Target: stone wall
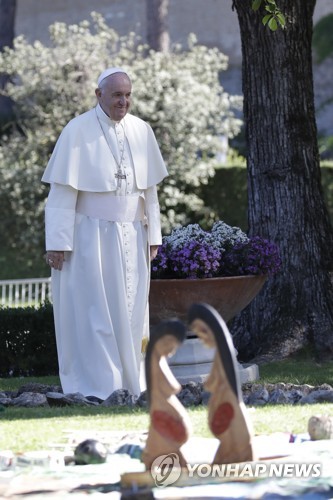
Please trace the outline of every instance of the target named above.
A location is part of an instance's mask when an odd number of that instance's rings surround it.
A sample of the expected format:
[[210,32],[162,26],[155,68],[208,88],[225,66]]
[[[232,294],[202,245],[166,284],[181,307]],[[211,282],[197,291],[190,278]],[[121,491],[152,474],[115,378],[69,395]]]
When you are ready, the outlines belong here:
[[[110,25],[117,31],[122,34],[134,31],[146,39],[146,0],[96,0],[92,2],[88,0],[17,0],[16,34],[23,34],[31,41],[38,39],[47,44],[48,38],[48,26],[57,21],[69,23],[76,23],[90,18],[90,13],[94,10],[102,14]],[[241,61],[241,47],[237,14],[232,9],[232,0],[170,0],[169,15],[169,27],[171,42],[185,44],[189,33],[195,33],[202,44],[219,47],[223,52],[229,56],[231,65],[239,65]],[[333,12],[333,0],[317,0],[314,18],[314,23],[323,16]]]

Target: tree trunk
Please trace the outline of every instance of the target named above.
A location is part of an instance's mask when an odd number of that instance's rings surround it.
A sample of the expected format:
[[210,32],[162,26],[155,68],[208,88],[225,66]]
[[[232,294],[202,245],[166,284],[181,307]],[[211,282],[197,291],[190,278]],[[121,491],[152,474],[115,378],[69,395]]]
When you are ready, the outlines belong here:
[[252,0],[233,0],[238,16],[242,41],[243,69],[244,118],[246,127],[249,207],[248,211],[249,235],[258,234],[273,241],[279,246],[283,265],[279,274],[268,280],[264,288],[252,303],[233,323],[232,330],[240,359],[246,360],[271,354],[286,356],[308,344],[312,345],[318,355],[333,355],[333,290],[329,272],[332,266],[333,234],[322,193],[315,117],[311,47],[315,0],[279,0],[278,4],[287,19],[286,29],[273,32],[261,23],[265,11],[255,12],[251,9]]
[[[14,30],[16,7],[16,0],[0,0],[0,52],[7,46],[12,48],[14,36]],[[4,96],[0,95],[0,127],[9,120],[12,114],[12,108],[10,99]],[[3,90],[8,80],[8,76],[5,74],[0,74],[0,89]]]
[[169,36],[167,22],[169,0],[146,0],[147,14],[147,40],[149,45],[153,50],[163,52],[169,52]]

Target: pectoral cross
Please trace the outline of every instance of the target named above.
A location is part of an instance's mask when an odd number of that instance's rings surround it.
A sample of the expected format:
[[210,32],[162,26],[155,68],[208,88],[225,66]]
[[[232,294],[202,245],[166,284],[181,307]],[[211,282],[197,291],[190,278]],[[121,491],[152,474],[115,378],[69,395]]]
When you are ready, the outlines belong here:
[[115,175],[115,177],[117,180],[117,188],[119,189],[121,186],[121,181],[122,179],[126,179],[126,175],[122,172],[121,168],[119,167]]

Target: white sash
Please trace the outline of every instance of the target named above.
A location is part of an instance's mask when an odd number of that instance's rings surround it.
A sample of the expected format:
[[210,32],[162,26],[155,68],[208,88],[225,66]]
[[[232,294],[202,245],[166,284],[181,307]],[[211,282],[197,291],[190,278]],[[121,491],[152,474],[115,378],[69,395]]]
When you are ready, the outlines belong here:
[[128,222],[141,221],[145,219],[144,208],[144,199],[140,196],[116,196],[109,192],[99,193],[80,191],[78,197],[76,208],[77,213],[99,219],[117,222]]

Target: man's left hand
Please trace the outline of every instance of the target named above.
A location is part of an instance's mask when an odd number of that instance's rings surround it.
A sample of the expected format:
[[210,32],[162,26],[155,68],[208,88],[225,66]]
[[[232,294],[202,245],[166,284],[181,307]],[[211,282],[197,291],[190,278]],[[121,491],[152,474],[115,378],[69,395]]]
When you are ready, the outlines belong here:
[[150,248],[150,260],[152,261],[157,255],[159,246],[157,245],[151,245]]

